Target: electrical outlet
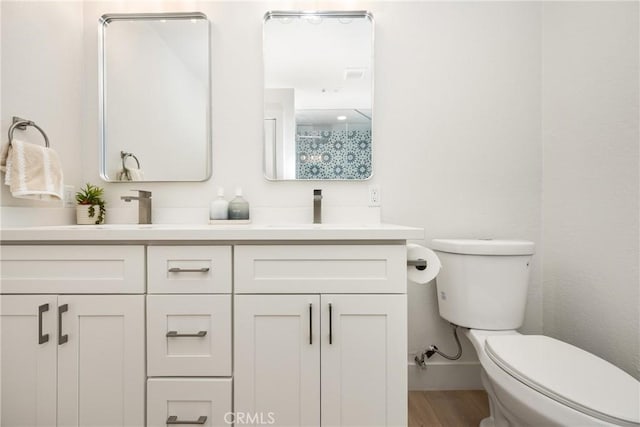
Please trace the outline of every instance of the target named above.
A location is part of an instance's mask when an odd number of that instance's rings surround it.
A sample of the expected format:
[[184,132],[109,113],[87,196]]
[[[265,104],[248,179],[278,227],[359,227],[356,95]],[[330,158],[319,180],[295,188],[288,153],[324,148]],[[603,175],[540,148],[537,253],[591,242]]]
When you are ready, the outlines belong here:
[[64,197],[63,206],[66,208],[73,208],[75,205],[75,187],[72,185],[64,185]]
[[378,185],[377,184],[373,184],[369,186],[369,206],[372,207],[377,207],[381,206],[380,201],[380,189]]

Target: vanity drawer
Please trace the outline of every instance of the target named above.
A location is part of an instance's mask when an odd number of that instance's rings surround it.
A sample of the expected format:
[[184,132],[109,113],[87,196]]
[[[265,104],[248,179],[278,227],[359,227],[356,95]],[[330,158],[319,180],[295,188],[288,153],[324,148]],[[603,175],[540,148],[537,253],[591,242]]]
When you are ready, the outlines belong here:
[[55,293],[62,294],[103,294],[107,293],[128,294],[136,293],[141,294],[145,292],[145,259],[143,246],[34,245],[6,246],[2,245],[1,249],[0,266],[1,292],[5,294]]
[[[175,417],[174,423],[179,424],[181,420],[187,424],[193,424],[200,419],[200,425],[209,426],[222,426],[227,427],[232,424],[225,422],[225,415],[232,412],[232,379],[172,378],[174,379],[149,379],[147,383],[147,426],[158,427],[166,427],[170,417]],[[227,415],[228,420],[233,420],[232,415]],[[201,418],[206,416],[206,420]]]
[[402,245],[248,245],[234,247],[234,269],[235,293],[259,294],[264,293],[406,293],[406,247]]
[[147,300],[147,376],[231,376],[231,295],[148,295]]
[[175,293],[184,294],[231,293],[231,246],[151,246],[147,248],[148,262],[148,293]]

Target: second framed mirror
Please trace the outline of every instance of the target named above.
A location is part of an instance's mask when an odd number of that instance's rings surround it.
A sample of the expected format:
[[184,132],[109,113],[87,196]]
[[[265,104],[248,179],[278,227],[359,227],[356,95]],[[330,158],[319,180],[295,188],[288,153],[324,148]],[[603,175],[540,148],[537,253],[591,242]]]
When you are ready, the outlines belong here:
[[264,170],[266,178],[272,180],[367,180],[372,173],[373,48],[374,23],[371,14],[365,11],[315,12],[273,11],[265,15],[263,40],[264,46]]

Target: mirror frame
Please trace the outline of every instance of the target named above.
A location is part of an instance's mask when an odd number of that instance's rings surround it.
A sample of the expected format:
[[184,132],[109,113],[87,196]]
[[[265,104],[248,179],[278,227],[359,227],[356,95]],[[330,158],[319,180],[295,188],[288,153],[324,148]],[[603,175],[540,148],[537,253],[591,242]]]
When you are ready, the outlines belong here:
[[[203,12],[164,12],[162,13],[111,13],[102,15],[99,19],[98,38],[98,48],[99,122],[100,143],[99,152],[99,171],[101,179],[110,183],[132,183],[141,182],[145,183],[162,182],[201,182],[208,181],[212,176],[212,122],[211,117],[212,107],[211,34],[211,25],[209,19]],[[106,154],[107,146],[105,124],[106,126],[106,82],[105,67],[106,63],[105,30],[108,24],[113,21],[134,20],[160,20],[158,19],[174,20],[203,19],[207,24],[207,88],[206,135],[206,169],[204,179],[164,180],[122,181],[108,178],[106,168]]]
[[[364,10],[324,11],[296,11],[274,10],[266,12],[263,18],[263,26],[262,39],[263,43],[262,52],[263,78],[263,120],[262,133],[263,157],[262,161],[263,175],[266,180],[276,182],[331,182],[335,181],[350,182],[359,182],[371,180],[374,175],[374,162],[373,127],[374,115],[375,73],[375,21],[371,12]],[[327,179],[278,179],[267,176],[266,165],[266,160],[267,154],[265,145],[266,135],[264,123],[265,117],[264,92],[266,87],[266,73],[265,48],[266,22],[273,18],[285,18],[290,17],[294,18],[307,17],[314,16],[336,18],[367,18],[371,23],[371,172],[368,177],[360,179],[349,179],[345,178]]]

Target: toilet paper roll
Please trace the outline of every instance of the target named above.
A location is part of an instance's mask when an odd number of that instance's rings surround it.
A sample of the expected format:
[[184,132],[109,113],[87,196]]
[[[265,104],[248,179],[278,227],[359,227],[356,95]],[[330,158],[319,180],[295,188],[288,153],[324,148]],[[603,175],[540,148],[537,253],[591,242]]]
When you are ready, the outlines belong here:
[[415,244],[407,244],[407,260],[415,260],[422,259],[427,261],[427,267],[423,270],[419,270],[414,266],[407,266],[407,276],[410,281],[420,284],[426,284],[435,278],[439,273],[441,266],[440,260],[432,250],[423,246]]

